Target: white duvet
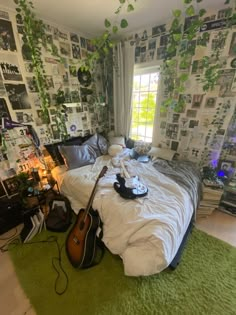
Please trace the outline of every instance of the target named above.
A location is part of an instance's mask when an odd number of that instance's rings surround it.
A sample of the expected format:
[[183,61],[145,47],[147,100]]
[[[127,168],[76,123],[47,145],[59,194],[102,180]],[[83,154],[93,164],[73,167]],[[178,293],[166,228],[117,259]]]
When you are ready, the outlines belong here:
[[149,275],[159,273],[169,265],[176,254],[191,219],[193,212],[193,206],[187,192],[172,180],[160,173],[153,167],[151,163],[142,163],[132,160],[126,162],[129,172],[139,176],[140,180],[148,187],[148,196],[132,200],[125,200],[114,190],[113,184],[116,179],[115,173],[120,172],[120,168],[113,167],[110,159],[107,155],[97,159],[95,164],[68,171],[64,169],[55,170],[53,174],[56,178],[58,182],[62,193],[68,197],[75,212],[78,213],[80,208],[85,208],[87,204],[96,179],[101,170],[104,165],[108,165],[108,170],[104,177],[99,180],[93,204],[93,208],[98,210],[103,223],[103,240],[108,249],[114,254],[120,255],[123,261],[125,274],[131,276]]

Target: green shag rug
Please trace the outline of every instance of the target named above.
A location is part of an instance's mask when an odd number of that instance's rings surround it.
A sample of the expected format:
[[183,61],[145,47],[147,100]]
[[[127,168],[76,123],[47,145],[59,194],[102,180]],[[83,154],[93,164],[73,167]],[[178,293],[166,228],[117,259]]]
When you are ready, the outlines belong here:
[[[69,278],[68,290],[61,297],[55,293],[54,288],[56,274],[52,266],[52,257],[57,256],[57,248],[55,243],[43,243],[31,245],[18,245],[10,250],[10,255],[14,264],[16,273],[22,286],[38,315],[153,315],[157,314],[194,315],[202,314],[207,315],[236,315],[236,248],[225,243],[198,230],[194,229],[192,234],[183,253],[181,263],[175,271],[166,270],[159,274],[153,276],[133,278],[124,276],[122,262],[119,257],[112,255],[107,251],[101,263],[93,268],[85,270],[75,270],[69,263],[64,250],[62,252],[62,261]],[[66,235],[53,233],[45,231],[33,239],[33,241],[44,240],[50,235],[58,235],[59,244],[63,244]],[[62,273],[58,288],[63,289],[65,278]]]

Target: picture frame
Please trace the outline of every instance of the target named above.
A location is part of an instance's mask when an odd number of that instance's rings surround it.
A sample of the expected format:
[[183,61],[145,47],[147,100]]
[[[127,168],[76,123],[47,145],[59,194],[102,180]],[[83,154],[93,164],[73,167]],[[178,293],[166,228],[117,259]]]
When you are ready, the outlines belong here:
[[6,196],[7,194],[4,187],[3,183],[0,181],[0,199]]
[[13,177],[11,177],[4,180],[2,182],[4,186],[4,188],[8,196],[9,196],[17,195],[19,193],[19,189],[20,183],[17,177],[15,176]]

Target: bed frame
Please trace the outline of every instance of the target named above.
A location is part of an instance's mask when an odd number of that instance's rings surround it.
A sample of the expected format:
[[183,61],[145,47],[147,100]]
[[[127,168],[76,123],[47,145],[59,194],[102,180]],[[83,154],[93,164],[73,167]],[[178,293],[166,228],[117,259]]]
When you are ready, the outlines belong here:
[[183,239],[177,252],[174,258],[170,264],[169,267],[170,269],[175,270],[179,264],[180,262],[183,251],[192,230],[194,225],[195,218],[195,214],[194,213],[191,219],[188,227],[184,235]]

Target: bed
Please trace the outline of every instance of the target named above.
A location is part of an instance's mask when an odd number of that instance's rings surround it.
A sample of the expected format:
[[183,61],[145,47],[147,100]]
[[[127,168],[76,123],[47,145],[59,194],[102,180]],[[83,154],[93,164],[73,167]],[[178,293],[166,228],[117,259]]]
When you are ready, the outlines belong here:
[[[145,276],[158,273],[170,266],[178,257],[191,225],[200,197],[200,175],[197,169],[189,162],[173,161],[158,159],[154,162],[142,163],[134,159],[129,159],[129,152],[126,148],[118,157],[112,158],[108,155],[102,155],[96,158],[94,163],[69,170],[64,165],[55,167],[52,172],[53,177],[57,180],[61,193],[67,196],[75,213],[79,213],[79,209],[86,207],[96,179],[105,164],[109,169],[99,181],[93,203],[93,208],[98,210],[103,224],[103,242],[112,253],[120,256],[123,261],[125,276]],[[116,180],[116,174],[121,172],[120,160],[124,161],[126,168],[131,175],[137,175],[142,183],[148,187],[148,195],[134,200],[127,200],[121,197],[113,188],[113,184]]]

